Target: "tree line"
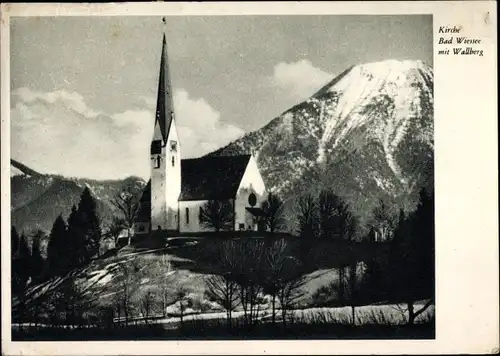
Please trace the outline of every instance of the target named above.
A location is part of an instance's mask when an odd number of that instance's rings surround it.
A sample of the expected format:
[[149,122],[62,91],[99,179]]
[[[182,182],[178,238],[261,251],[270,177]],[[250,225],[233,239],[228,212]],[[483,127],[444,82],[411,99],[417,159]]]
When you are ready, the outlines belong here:
[[264,302],[264,295],[268,295],[271,306],[271,323],[276,324],[278,314],[284,326],[292,316],[291,312],[303,296],[304,272],[302,263],[291,254],[287,243],[284,238],[273,241],[266,241],[251,239],[225,240],[214,249],[209,249],[205,252],[210,255],[215,273],[205,278],[207,299],[214,301],[226,311],[227,326],[231,330],[233,319],[233,312],[238,308],[242,309],[244,326],[250,328],[259,322],[262,312],[261,307]]
[[[95,200],[87,186],[81,194],[78,206],[73,206],[66,223],[61,213],[55,220],[48,237],[43,231],[39,230],[29,236],[23,232],[20,236],[15,227],[11,227],[12,290],[14,295],[22,297],[28,282],[39,282],[54,276],[62,276],[74,269],[85,265],[95,256],[99,254],[100,240],[102,235],[100,223]],[[46,259],[42,255],[42,241],[47,238]],[[28,239],[31,239],[31,248],[29,244]]]
[[[354,255],[339,262],[335,270],[332,287],[325,291],[334,297],[336,306],[351,306],[351,323],[356,324],[356,310],[358,306],[377,302],[394,303],[410,324],[415,323],[416,318],[427,310],[434,302],[434,197],[422,189],[419,203],[415,211],[407,215],[402,209],[397,220],[393,222],[383,203],[376,210],[377,218],[374,222],[374,230],[379,225],[387,236],[388,253],[364,261]],[[258,322],[264,294],[270,296],[271,322],[275,324],[278,314],[285,327],[288,320],[293,319],[293,310],[303,294],[304,276],[309,272],[306,259],[310,258],[289,250],[293,244],[285,239],[272,240],[232,239],[205,251],[207,261],[212,261],[215,274],[206,278],[208,296],[226,310],[227,326],[231,328],[233,313],[238,307],[243,310],[244,325],[250,326]],[[351,239],[356,226],[356,221],[346,204],[339,198],[327,192],[322,192],[314,199],[314,195],[307,195],[296,205],[297,221],[300,235],[307,238],[299,239],[299,249],[303,251],[303,242],[311,241],[310,237],[330,239]],[[429,300],[422,306],[416,307],[419,300]],[[364,271],[360,271],[361,264],[365,266]],[[387,229],[389,223],[392,230]]]
[[[352,207],[342,198],[334,193],[331,189],[326,188],[316,192],[309,192],[296,197],[291,209],[286,207],[284,201],[277,194],[269,193],[266,199],[260,203],[260,214],[253,218],[255,223],[259,226],[261,231],[276,232],[290,230],[288,222],[293,221],[291,231],[303,238],[329,240],[354,240],[361,229],[359,218],[354,213]],[[217,232],[225,230],[231,230],[234,222],[234,211],[230,201],[208,200],[200,209],[200,224],[206,228]],[[369,233],[363,239],[371,241],[387,241],[392,239],[396,222],[393,215],[385,201],[380,200],[379,205],[372,211],[372,218],[368,225]]]
[[[431,305],[434,294],[434,203],[433,196],[422,189],[417,210],[407,215],[402,209],[395,223],[386,206],[382,202],[374,213],[380,225],[373,224],[373,229],[381,227],[387,236],[391,236],[389,253],[386,259],[375,258],[366,261],[367,268],[362,279],[357,272],[357,263],[355,259],[338,267],[334,292],[340,304],[352,306],[352,319],[355,324],[355,307],[374,301],[401,302],[407,306],[403,309],[411,323]],[[235,308],[241,308],[245,325],[252,326],[260,320],[264,295],[270,296],[271,320],[274,325],[279,318],[284,325],[293,318],[292,310],[297,307],[303,292],[304,276],[308,271],[303,260],[294,252],[289,250],[290,244],[284,239],[275,240],[231,239],[206,251],[206,260],[212,261],[214,273],[206,278],[207,296],[226,310],[227,323],[230,329]],[[21,295],[29,279],[35,280],[64,274],[87,263],[97,254],[102,234],[97,213],[95,201],[87,187],[82,193],[79,204],[73,207],[66,223],[61,215],[56,219],[50,232],[46,260],[42,257],[40,243],[44,235],[40,230],[33,237],[30,249],[27,236],[12,229],[12,278],[14,294]],[[346,203],[327,189],[316,195],[306,194],[298,199],[294,209],[298,233],[303,241],[317,239],[353,239],[357,226],[357,220]],[[152,307],[156,302],[150,290],[140,293],[132,289],[131,279],[137,277],[143,268],[132,263],[119,265],[125,278],[120,281],[120,292],[115,294],[113,311],[106,310],[112,320],[115,315],[128,321],[134,304],[147,321],[151,315]],[[82,293],[74,283],[69,282],[65,288],[60,289],[60,306],[69,320],[75,319],[89,302],[82,299]],[[275,231],[281,228],[285,219],[283,202],[271,193],[262,205],[264,223],[268,230]],[[181,288],[173,288],[167,278],[170,268],[168,261],[163,261],[165,266],[158,269],[165,277],[160,293],[162,302],[162,314],[166,315],[167,300],[179,302],[181,319],[184,311],[186,291]],[[428,298],[432,300],[421,308],[416,307],[415,301]]]

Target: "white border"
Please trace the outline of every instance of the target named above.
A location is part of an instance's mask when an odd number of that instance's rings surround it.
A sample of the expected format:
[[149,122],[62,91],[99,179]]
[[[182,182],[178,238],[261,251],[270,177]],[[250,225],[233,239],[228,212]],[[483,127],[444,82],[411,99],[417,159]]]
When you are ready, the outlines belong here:
[[[1,11],[1,122],[2,246],[2,349],[5,354],[93,355],[124,354],[383,354],[493,353],[498,348],[499,332],[498,261],[497,79],[496,3],[491,1],[457,2],[342,2],[198,3],[49,4],[1,4]],[[436,340],[420,341],[207,341],[125,342],[10,342],[10,255],[10,167],[9,163],[10,147],[9,118],[10,113],[9,40],[9,16],[99,16],[154,15],[176,15],[327,14],[434,14],[435,124],[436,255],[437,259]],[[436,25],[462,25],[467,35],[482,38],[484,56],[462,58],[450,56],[437,56]]]

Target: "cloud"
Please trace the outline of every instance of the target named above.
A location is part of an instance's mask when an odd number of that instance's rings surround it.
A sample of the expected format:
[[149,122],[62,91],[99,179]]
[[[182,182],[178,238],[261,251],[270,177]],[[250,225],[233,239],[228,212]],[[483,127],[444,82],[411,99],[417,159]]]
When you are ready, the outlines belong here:
[[[220,112],[216,111],[204,98],[192,98],[185,89],[174,90],[174,107],[176,118],[176,122],[179,133],[181,146],[181,153],[184,158],[197,157],[201,156],[217,149],[242,136],[245,132],[240,128],[234,125],[222,122]],[[155,110],[156,104],[156,100],[152,98],[144,96],[140,98],[150,110]]]
[[181,89],[174,92],[174,105],[181,144],[181,150],[183,157],[196,157],[210,152],[236,139],[244,134],[243,130],[236,126],[222,122],[220,119],[220,113],[214,109],[203,98],[191,98],[186,90]]
[[33,103],[39,101],[51,104],[58,102],[65,106],[86,117],[90,118],[94,118],[103,113],[102,112],[91,110],[86,104],[83,97],[76,92],[68,92],[63,90],[45,93],[33,91],[27,87],[23,87],[13,91],[12,94],[19,97],[20,100],[26,103]]
[[309,60],[303,59],[296,62],[287,63],[283,62],[278,63],[274,68],[272,79],[271,78],[273,85],[282,89],[287,90],[293,97],[301,99],[305,99],[313,94],[329,81],[333,79],[333,75],[313,66]]
[[[87,177],[99,179],[122,178],[133,174],[147,179],[149,175],[149,147],[153,131],[154,119],[154,106],[152,101],[147,98],[138,98],[144,102],[142,107],[117,113],[106,113],[89,107],[80,94],[61,91],[44,93],[25,88],[21,88],[12,92],[13,96],[11,114],[11,135],[12,157],[42,172],[62,174],[66,176]],[[213,108],[203,98],[193,99],[184,89],[174,93],[174,103],[183,157],[196,157],[207,153],[228,143],[244,133],[239,127],[221,122],[220,113]]]

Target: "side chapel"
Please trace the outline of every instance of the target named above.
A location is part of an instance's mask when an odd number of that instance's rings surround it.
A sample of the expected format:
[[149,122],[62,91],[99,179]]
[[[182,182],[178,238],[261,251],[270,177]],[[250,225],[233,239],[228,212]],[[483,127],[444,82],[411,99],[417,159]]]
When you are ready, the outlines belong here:
[[262,213],[258,207],[267,197],[266,189],[255,159],[250,155],[226,156],[208,156],[192,159],[181,159],[181,144],[179,140],[174,111],[171,81],[168,62],[166,34],[163,34],[156,112],[153,137],[150,148],[150,157],[151,177],[142,194],[138,213],[134,225],[134,235],[143,235],[159,230],[174,233],[211,231],[201,223],[200,210],[208,200],[218,200],[228,202],[233,210],[234,219],[230,230],[258,230],[254,217]]

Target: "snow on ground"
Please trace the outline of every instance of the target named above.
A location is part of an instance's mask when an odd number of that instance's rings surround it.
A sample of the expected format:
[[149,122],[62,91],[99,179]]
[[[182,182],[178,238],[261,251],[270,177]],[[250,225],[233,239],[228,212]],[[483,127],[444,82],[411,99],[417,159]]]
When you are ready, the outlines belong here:
[[[216,303],[207,299],[205,292],[205,279],[207,275],[193,272],[188,269],[174,269],[164,273],[162,269],[162,262],[169,261],[187,261],[169,254],[163,248],[164,253],[157,253],[163,249],[134,251],[130,249],[120,252],[115,256],[102,260],[93,261],[90,266],[81,271],[76,271],[64,278],[75,278],[87,293],[91,293],[98,296],[98,302],[105,305],[111,301],[111,297],[120,289],[120,281],[123,276],[119,265],[125,263],[139,263],[144,273],[131,280],[131,284],[139,286],[139,292],[160,287],[165,277],[169,277],[169,287],[173,290],[179,286],[186,287],[186,295],[184,299],[184,320],[226,318],[225,311]],[[352,311],[350,307],[338,308],[311,308],[313,295],[321,288],[329,285],[338,278],[336,269],[324,269],[315,271],[305,276],[304,295],[299,304],[302,309],[293,311],[294,319],[305,322],[314,322],[314,320],[327,320],[331,322],[350,322]],[[406,306],[370,305],[356,307],[356,319],[359,324],[378,322],[398,324],[406,322],[408,313],[401,312]],[[31,292],[33,299],[41,295],[57,288],[64,279],[59,277],[33,288]],[[270,317],[271,311],[270,296],[265,296],[264,301],[260,306],[261,317],[265,320]],[[180,302],[173,302],[166,308],[169,315],[180,315]],[[179,317],[155,320],[155,322],[168,324],[178,322]],[[419,317],[425,319],[434,313],[433,305]],[[241,308],[232,314],[236,318],[243,315]],[[277,310],[278,317],[282,311]]]
[[[391,305],[376,305],[360,306],[355,308],[356,321],[356,325],[375,324],[373,323],[396,325],[404,324],[408,322],[408,315],[405,304],[398,305],[395,304]],[[296,322],[311,323],[335,323],[348,324],[352,323],[352,311],[351,307],[338,307],[334,308],[310,308],[293,310],[288,318],[293,318]],[[203,313],[196,313],[191,309],[184,309],[183,321],[198,320],[203,320],[226,319],[226,311],[218,311]],[[162,324],[175,324],[180,322],[179,310],[174,307],[168,309],[168,313],[177,315],[172,317],[154,319],[148,321],[149,323]],[[435,309],[434,305],[432,305],[416,319],[416,323],[427,320],[434,315]],[[264,321],[269,321],[271,317],[271,308],[260,310],[258,319]],[[241,318],[245,315],[243,311],[234,311],[231,316],[235,319]],[[141,317],[128,320],[135,324],[144,324],[144,318]],[[281,320],[281,309],[276,309],[276,321]],[[416,304],[417,311],[424,303],[423,301]]]

